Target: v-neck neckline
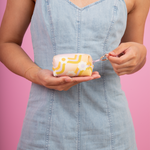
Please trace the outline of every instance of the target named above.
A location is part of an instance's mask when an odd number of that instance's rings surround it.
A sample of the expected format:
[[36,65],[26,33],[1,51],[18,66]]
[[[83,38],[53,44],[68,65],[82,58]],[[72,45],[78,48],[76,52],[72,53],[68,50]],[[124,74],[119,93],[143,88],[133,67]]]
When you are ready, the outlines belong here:
[[104,1],[106,0],[98,0],[83,7],[80,7],[73,3],[72,1],[68,0],[67,0],[68,2],[69,3],[75,7],[80,10],[82,10],[86,8],[90,7],[100,2]]

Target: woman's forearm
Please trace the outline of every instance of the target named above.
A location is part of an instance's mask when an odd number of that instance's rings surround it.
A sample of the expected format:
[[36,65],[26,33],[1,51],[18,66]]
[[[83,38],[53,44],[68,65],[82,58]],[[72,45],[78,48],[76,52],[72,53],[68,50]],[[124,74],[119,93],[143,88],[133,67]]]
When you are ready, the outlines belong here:
[[26,78],[31,81],[34,82],[34,78],[32,77],[35,75],[29,76],[27,72],[32,69],[29,68],[39,69],[39,68],[29,57],[20,46],[15,43],[1,43],[0,46],[0,60],[10,71],[14,72],[14,73]]

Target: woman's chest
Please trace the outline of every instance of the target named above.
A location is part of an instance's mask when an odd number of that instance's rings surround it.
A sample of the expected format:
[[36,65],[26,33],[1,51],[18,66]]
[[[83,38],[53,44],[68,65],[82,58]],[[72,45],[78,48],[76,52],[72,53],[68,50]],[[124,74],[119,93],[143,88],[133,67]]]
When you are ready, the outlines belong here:
[[[117,47],[124,32],[126,25],[127,12],[124,0],[105,0],[89,1],[93,3],[87,3],[85,7],[83,4],[81,9],[75,4],[71,1],[67,0],[37,0],[36,2],[34,14],[32,18],[31,28],[32,34],[35,38],[32,39],[38,38],[35,41],[35,47],[41,47],[37,41],[41,40],[45,43],[47,39],[53,40],[46,43],[53,43],[54,47],[54,54],[67,53],[90,53],[93,59],[97,59],[97,55],[99,56],[103,55],[103,50],[106,43],[115,47]],[[106,48],[107,52],[111,50]],[[109,46],[112,50],[113,48]]]
[[[76,6],[82,8],[93,3],[97,1],[100,1],[98,0],[70,0],[70,2],[74,3]],[[133,8],[134,4],[134,0],[123,0],[125,1],[128,12],[129,13]],[[32,0],[35,2],[36,2],[36,0]]]

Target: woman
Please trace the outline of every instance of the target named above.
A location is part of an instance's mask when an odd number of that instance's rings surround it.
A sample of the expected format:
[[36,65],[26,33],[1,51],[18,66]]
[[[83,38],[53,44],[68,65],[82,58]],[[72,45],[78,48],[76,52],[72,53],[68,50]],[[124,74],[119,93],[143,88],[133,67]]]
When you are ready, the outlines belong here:
[[[125,96],[121,88],[118,75],[131,74],[141,69],[145,63],[146,53],[146,49],[143,44],[143,36],[144,26],[150,3],[148,0],[143,1],[141,0],[91,0],[87,1],[81,0],[46,0],[34,2],[31,0],[22,1],[16,0],[8,0],[7,7],[0,30],[0,59],[10,70],[19,75],[24,77],[33,82],[21,136],[18,146],[18,150],[39,149],[53,149],[51,150],[67,149],[72,150],[77,149],[82,150],[86,149],[103,150],[137,150],[136,145],[132,121]],[[109,61],[94,64],[94,71],[91,77],[53,77],[51,69],[53,56],[62,53],[87,53],[91,55],[94,60],[105,54],[109,53],[108,57]],[[31,61],[29,57],[23,51],[20,46],[25,32],[32,17],[31,30],[35,59],[35,63]]]

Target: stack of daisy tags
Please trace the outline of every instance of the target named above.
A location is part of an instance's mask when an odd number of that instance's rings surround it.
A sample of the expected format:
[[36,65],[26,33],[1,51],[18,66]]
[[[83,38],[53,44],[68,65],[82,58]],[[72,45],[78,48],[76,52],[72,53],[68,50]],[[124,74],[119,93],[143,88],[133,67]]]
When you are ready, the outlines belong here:
[[65,76],[63,75],[72,76],[90,76],[92,75],[93,67],[94,67],[92,61],[92,57],[88,54],[59,54],[61,55],[57,55],[53,57],[53,75],[56,76]]

